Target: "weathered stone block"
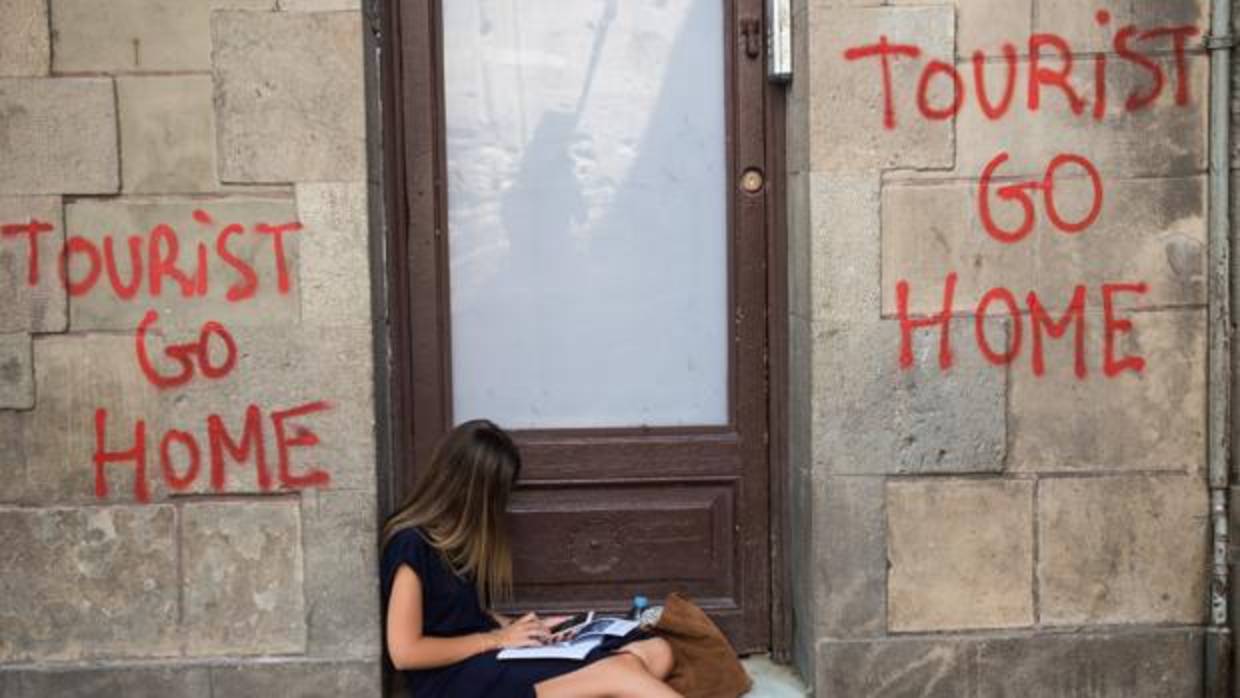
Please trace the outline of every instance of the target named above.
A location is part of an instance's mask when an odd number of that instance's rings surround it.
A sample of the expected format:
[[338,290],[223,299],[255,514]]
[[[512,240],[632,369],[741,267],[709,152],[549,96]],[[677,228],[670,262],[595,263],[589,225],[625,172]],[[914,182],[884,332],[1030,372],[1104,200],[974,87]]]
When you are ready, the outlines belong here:
[[0,509],[0,561],[4,570],[0,584],[0,662],[76,660],[138,655],[150,658],[178,654],[176,638],[178,590],[174,511],[171,506],[99,507],[84,509]]
[[[1024,45],[1030,33],[1032,10],[1032,0],[955,0],[957,16],[957,34],[956,45],[958,54],[962,57],[971,57],[974,51],[980,50],[987,55],[1001,55],[1002,43],[1011,42],[1021,52],[1025,51]],[[938,0],[892,0],[891,5],[923,5],[944,4]]]
[[26,470],[28,456],[26,444],[26,422],[32,413],[7,410],[0,410],[0,476],[0,503],[20,503],[25,498],[27,477]]
[[[70,306],[70,326],[75,330],[134,330],[148,310],[160,311],[159,329],[200,327],[205,321],[216,320],[231,328],[245,325],[272,326],[297,323],[299,312],[301,238],[305,230],[277,235],[261,233],[260,224],[279,226],[298,222],[292,200],[227,198],[136,203],[120,200],[81,200],[66,207],[68,234],[89,240],[98,252],[104,270],[90,287],[77,292]],[[173,261],[189,282],[183,285],[170,275],[160,275],[160,293],[153,292],[152,253]],[[69,280],[75,284],[89,278],[89,255],[75,254],[68,257]],[[205,294],[197,282],[199,253],[207,258]],[[232,224],[242,225],[242,232],[225,236],[221,233]],[[209,224],[198,220],[195,210],[208,214]],[[125,298],[126,289],[137,284],[132,298]],[[171,229],[170,235],[157,232],[161,225]],[[246,271],[254,275],[253,284],[246,284]],[[108,255],[107,238],[111,238],[113,254]],[[137,255],[131,247],[135,238]],[[113,260],[116,278],[112,278]]]
[[[245,440],[247,413],[254,412],[254,427],[261,435],[266,468],[272,489],[322,487],[374,491],[374,425],[371,332],[369,328],[334,328],[275,333],[262,329],[236,328],[232,333],[238,348],[237,365],[230,374],[219,380],[195,380],[161,396],[160,418],[165,426],[187,432],[199,445],[203,460],[201,471],[185,491],[202,493],[213,492],[208,456],[212,444],[207,425],[211,415],[217,415],[230,440],[241,446]],[[258,454],[253,448],[239,458],[222,449],[223,491],[233,493],[265,491],[256,473]],[[282,454],[276,421],[280,421],[287,446]],[[281,460],[285,460],[289,478],[280,477]],[[190,339],[189,333],[168,340],[178,343]],[[184,472],[186,465],[178,460],[177,472]]]
[[0,77],[34,77],[48,75],[50,67],[49,25],[46,0],[0,0],[0,15],[5,21],[5,31],[0,37]]
[[265,13],[219,12],[212,15],[212,30],[221,179],[230,182],[357,181],[364,179],[364,123],[362,31],[360,13]]
[[893,631],[929,631],[1026,626],[1033,624],[1033,483],[1025,481],[925,480],[887,482],[888,552],[888,628]]
[[[1042,215],[1025,240],[1008,245],[990,236],[981,224],[977,183],[888,182],[882,194],[883,313],[897,314],[897,282],[908,281],[910,313],[925,316],[942,311],[945,279],[951,272],[957,275],[954,306],[957,312],[974,314],[984,294],[997,286],[1010,289],[1021,311],[1028,311],[1026,295],[1035,291],[1042,305],[1058,317],[1069,306],[1077,285],[1087,286],[1086,308],[1101,310],[1103,283],[1142,282],[1149,284],[1148,294],[1116,296],[1116,307],[1160,308],[1206,304],[1206,201],[1205,178],[1108,180],[1096,225],[1072,236],[1053,228]],[[1085,179],[1057,181],[1056,209],[1070,222],[1085,218],[1094,203],[1092,186]],[[996,220],[1006,230],[1016,230],[1023,217],[1019,204],[1003,204],[991,193],[993,212],[1007,214],[1014,220]],[[988,305],[986,313],[1008,315],[1008,306],[1001,301]],[[1027,364],[1028,352],[1019,359]]]
[[[10,236],[0,236],[0,298],[7,299],[0,307],[0,333],[43,333],[64,331],[67,325],[67,303],[65,290],[56,272],[58,259],[64,240],[64,228],[60,197],[0,197],[0,225],[30,226],[36,223],[50,225],[50,230],[33,233],[37,240],[32,250],[28,232]],[[36,265],[32,284],[32,260]],[[40,225],[34,230],[43,230],[45,226]]]
[[[128,698],[211,698],[208,669],[204,668],[186,667],[153,667],[149,668],[122,668],[55,670],[33,670],[16,672],[14,683],[21,688],[14,698],[35,698],[54,695],[58,698],[97,698],[101,696],[114,696]],[[0,696],[8,695],[0,692]]]
[[[107,410],[102,432],[105,453],[121,453],[134,448],[137,421],[144,420],[147,433],[147,482],[152,498],[157,498],[164,489],[159,481],[158,448],[148,443],[159,431],[158,390],[143,379],[135,361],[133,338],[128,336],[81,335],[75,336],[50,336],[36,339],[34,347],[37,404],[29,419],[23,420],[28,454],[28,495],[39,504],[97,503],[93,458],[96,448],[96,410]],[[136,465],[132,462],[107,463],[102,470],[107,485],[106,502],[129,502],[135,499]]]
[[1042,480],[1038,497],[1039,576],[1041,620],[1044,624],[1061,625],[1125,623],[1171,623],[1198,624],[1204,621],[1207,541],[1209,527],[1207,487],[1201,480],[1189,477],[1155,477],[1142,476]]
[[305,228],[301,256],[303,322],[309,325],[371,326],[371,305],[366,186],[363,182],[298,184],[296,188],[298,211]]
[[375,495],[373,491],[336,491],[309,491],[302,496],[302,518],[307,546],[304,552],[307,574],[305,585],[309,638],[309,655],[338,659],[348,657],[370,659],[380,654],[380,640],[383,624],[380,618],[379,596],[366,575],[359,572],[377,569]]
[[887,624],[887,600],[882,581],[887,572],[884,479],[863,477],[830,477],[814,483],[813,489],[824,494],[817,504],[821,509],[821,540],[812,553],[816,564],[805,573],[811,575],[808,582],[815,591],[816,638],[845,638],[872,637],[885,633]]
[[[950,63],[954,61],[955,13],[952,6],[860,8],[813,11],[809,12],[810,57],[814,68],[810,73],[810,167],[815,171],[870,173],[897,168],[938,168],[951,169],[956,138],[952,120],[932,121],[921,118],[910,95],[915,95],[923,61],[938,60]],[[921,50],[921,59],[892,58],[890,72],[893,92],[902,95],[888,120],[885,115],[885,98],[880,59],[876,56],[849,61],[844,57],[847,49],[877,44],[884,35],[891,43],[916,44]],[[934,105],[951,101],[943,80],[927,90]]]
[[339,696],[375,696],[380,694],[380,666],[378,662],[352,663],[317,662],[264,663],[260,665],[217,667],[211,669],[215,695],[231,698],[267,698],[274,695],[287,695],[302,698],[335,698]]
[[117,192],[119,183],[115,101],[112,80],[91,78],[59,78],[55,79],[0,79],[0,149],[5,155],[0,160],[0,190],[8,195],[35,194],[92,194]]
[[211,63],[208,25],[209,2],[202,0],[119,0],[102,3],[91,0],[50,0],[51,8],[54,70],[59,73],[83,72],[133,73],[153,71],[206,71]]
[[307,644],[303,590],[302,534],[297,500],[289,498],[271,500],[196,502],[182,506],[181,551],[184,574],[183,624],[185,652],[192,655],[290,653],[303,653]]
[[1133,313],[1117,312],[1116,317],[1132,322],[1132,332],[1114,332],[1114,358],[1139,357],[1146,363],[1141,374],[1128,370],[1109,378],[1104,373],[1106,321],[1094,313],[1086,318],[1083,344],[1086,380],[1075,375],[1076,348],[1071,337],[1044,342],[1046,374],[1040,377],[1023,365],[1011,371],[1008,431],[1011,435],[1008,467],[1016,471],[1197,470],[1204,467],[1206,447],[1206,317],[1204,311],[1161,311]]
[[954,640],[885,639],[881,640],[847,642],[825,641],[818,643],[818,669],[815,685],[815,695],[825,698],[903,698],[907,697],[932,698],[959,698],[977,695],[977,653],[974,643]]
[[19,409],[24,410],[33,408],[35,404],[32,339],[29,334],[0,334],[0,409]]
[[[1125,105],[1130,94],[1151,92],[1149,72],[1130,62],[1109,61],[1107,75],[1107,111],[1102,121],[1093,118],[1096,58],[1077,57],[1069,81],[1086,105],[1081,115],[1073,114],[1063,89],[1042,88],[1039,110],[1032,112],[1021,88],[1006,115],[994,121],[985,117],[975,99],[967,100],[958,117],[956,174],[970,178],[980,177],[987,165],[1001,153],[1008,153],[1011,159],[996,170],[996,176],[1041,179],[1053,158],[1065,153],[1087,157],[1105,177],[1119,176],[1132,177],[1191,175],[1204,171],[1206,164],[1208,59],[1199,55],[1190,55],[1187,61],[1187,105],[1177,104],[1174,58],[1153,58],[1167,77],[1157,101],[1138,111],[1126,111]],[[1007,68],[1003,61],[986,63],[986,82],[997,95],[1005,81]],[[1022,58],[1017,68],[1017,86],[1024,85],[1028,75],[1028,61]],[[1049,56],[1041,61],[1048,70],[1058,71],[1062,65]],[[916,94],[907,91],[900,96],[902,104],[911,104]]]
[[119,103],[122,155],[122,179],[124,192],[132,193],[190,193],[214,191],[218,189],[215,163],[216,151],[211,78],[203,74],[171,77],[134,77],[117,79]]
[[[1126,0],[1108,0],[1092,3],[1082,3],[1075,0],[1039,0],[1036,23],[1037,31],[1056,34],[1066,40],[1075,52],[1083,53],[1100,52],[1114,52],[1114,37],[1121,28],[1132,24],[1142,32],[1158,28],[1192,26],[1199,30],[1197,35],[1188,39],[1185,45],[1199,48],[1209,30],[1209,3],[1205,0],[1165,0],[1155,3]],[[1132,45],[1145,51],[1170,53],[1174,46],[1169,36],[1158,40],[1133,41]],[[1103,25],[1095,18],[1098,10],[1106,10],[1110,15],[1109,21]]]
[[1092,635],[1064,635],[988,640],[980,643],[978,651],[979,695],[996,698],[1058,698],[1064,696],[1122,696],[1126,698],[1154,698],[1202,695],[1202,638],[1197,632],[1180,630],[1147,630],[1138,632]]
[[[823,426],[814,438],[814,462],[833,474],[915,474],[977,472],[997,472],[1003,469],[1006,444],[1006,372],[990,365],[975,351],[968,350],[966,342],[972,339],[973,323],[954,323],[950,334],[955,364],[945,372],[940,366],[938,330],[914,331],[911,346],[914,364],[906,369],[900,367],[901,329],[897,321],[882,321],[840,330],[816,331],[814,354],[815,425]],[[988,334],[1000,344],[1005,332],[1003,322],[990,319]]]
[[817,328],[851,323],[860,324],[872,322],[881,316],[880,239],[879,179],[876,175],[842,176],[814,173],[809,176],[809,207],[812,313]]
[[283,11],[318,12],[341,11],[361,11],[360,0],[279,0],[279,8]]

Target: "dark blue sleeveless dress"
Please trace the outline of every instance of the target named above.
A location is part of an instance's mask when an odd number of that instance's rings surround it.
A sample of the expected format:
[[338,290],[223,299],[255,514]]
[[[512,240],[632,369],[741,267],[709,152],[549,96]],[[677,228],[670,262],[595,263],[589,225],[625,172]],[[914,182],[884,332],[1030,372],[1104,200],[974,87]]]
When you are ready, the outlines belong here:
[[[499,626],[481,607],[472,579],[464,579],[454,573],[443,558],[414,527],[397,533],[384,549],[381,562],[381,577],[384,620],[395,574],[401,565],[407,565],[418,575],[423,595],[423,635],[448,637],[488,631]],[[456,664],[433,669],[404,671],[404,676],[413,698],[535,698],[534,684],[573,671],[613,653],[616,648],[628,642],[650,636],[644,631],[636,630],[623,638],[608,638],[582,661],[554,659],[497,660],[497,650],[476,655]]]

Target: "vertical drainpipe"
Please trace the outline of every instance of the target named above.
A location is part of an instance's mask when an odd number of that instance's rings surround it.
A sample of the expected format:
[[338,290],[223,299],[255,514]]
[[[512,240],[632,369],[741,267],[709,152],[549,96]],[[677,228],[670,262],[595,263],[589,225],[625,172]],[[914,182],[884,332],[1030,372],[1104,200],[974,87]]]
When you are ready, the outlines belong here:
[[1206,43],[1210,57],[1208,319],[1209,344],[1208,365],[1208,466],[1212,543],[1210,586],[1210,621],[1206,632],[1204,690],[1207,698],[1225,698],[1231,695],[1232,657],[1229,609],[1229,511],[1230,449],[1231,337],[1232,333],[1230,255],[1230,152],[1231,52],[1233,41],[1231,25],[1231,0],[1212,0],[1211,5],[1211,28]]

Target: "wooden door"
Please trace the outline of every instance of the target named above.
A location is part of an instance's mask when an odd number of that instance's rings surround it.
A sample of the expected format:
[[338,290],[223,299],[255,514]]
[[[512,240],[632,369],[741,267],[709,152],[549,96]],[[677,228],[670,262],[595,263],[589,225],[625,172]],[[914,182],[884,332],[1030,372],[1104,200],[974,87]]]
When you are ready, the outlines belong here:
[[[768,169],[762,0],[671,0],[637,5],[674,14],[625,19],[634,3],[599,0],[581,3],[598,18],[542,29],[543,45],[529,45],[531,14],[566,4],[535,0],[452,0],[408,0],[389,3],[389,108],[386,112],[393,389],[399,457],[394,458],[393,502],[409,487],[409,474],[453,424],[474,416],[489,416],[513,432],[526,463],[510,512],[516,536],[517,609],[626,609],[636,593],[658,602],[670,590],[685,593],[710,612],[741,652],[767,650],[771,641],[771,592],[768,346]],[[512,70],[562,70],[573,87],[561,113],[513,128],[524,135],[508,183],[488,191],[485,177],[506,167],[486,127],[455,127],[454,122],[473,122],[479,108],[505,114],[504,104],[472,102],[479,90],[446,83],[477,78],[479,54],[489,51],[497,68],[482,80],[511,83]],[[643,94],[644,52],[657,53],[651,65],[677,73],[682,85],[719,84],[692,120],[685,117],[684,90],[656,92],[641,137],[614,144],[626,124],[599,125],[600,116],[626,108],[616,84]],[[636,180],[662,168],[665,186],[645,180],[596,191],[589,182],[610,181],[581,156],[582,142],[624,162]],[[700,156],[651,164],[673,136],[694,139],[706,133]],[[588,202],[569,223],[541,195],[556,186]],[[686,227],[696,239],[718,241],[709,270],[696,255],[673,250]],[[676,188],[687,173],[701,179],[718,157],[718,197]],[[459,289],[479,259],[495,257],[486,274],[509,274],[504,291],[480,282]],[[618,214],[658,210],[628,225],[591,213],[589,200],[600,197]],[[664,229],[658,242],[633,250],[626,236],[667,221],[693,221]],[[608,255],[625,256],[634,269],[623,282],[611,278]],[[478,46],[499,31],[515,37],[502,49]],[[574,244],[596,252],[588,262],[560,254]],[[523,396],[554,391],[539,404],[526,409]],[[533,221],[522,234],[507,229],[515,217]],[[669,372],[669,357],[683,357],[685,375]],[[613,299],[621,300],[582,305],[580,294]],[[558,95],[556,81],[542,79],[540,90]],[[624,33],[607,35],[609,25],[629,21]],[[490,360],[515,364],[491,374]],[[690,34],[698,46],[686,50],[679,39]],[[575,173],[565,175],[566,159],[576,158]],[[453,213],[457,201],[468,200],[470,210]],[[522,91],[508,102],[539,98]],[[489,328],[514,323],[506,335]],[[548,295],[570,309],[550,307]],[[554,325],[572,316],[569,328]]]

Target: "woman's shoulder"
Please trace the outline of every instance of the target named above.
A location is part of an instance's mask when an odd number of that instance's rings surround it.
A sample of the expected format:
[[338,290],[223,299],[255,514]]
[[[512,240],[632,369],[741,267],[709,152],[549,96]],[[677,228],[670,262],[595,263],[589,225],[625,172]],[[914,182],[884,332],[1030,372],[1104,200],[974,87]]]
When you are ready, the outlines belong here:
[[418,572],[422,572],[425,565],[435,559],[436,551],[426,534],[417,527],[407,527],[392,534],[384,546],[382,554],[382,560],[385,567],[398,566],[401,562],[412,564]]

